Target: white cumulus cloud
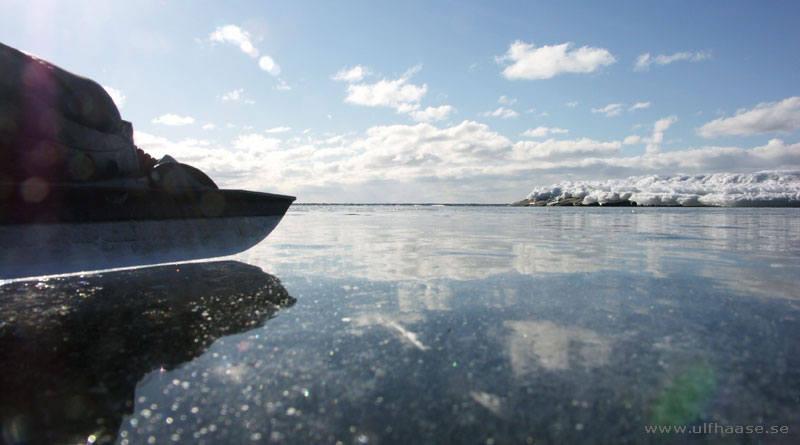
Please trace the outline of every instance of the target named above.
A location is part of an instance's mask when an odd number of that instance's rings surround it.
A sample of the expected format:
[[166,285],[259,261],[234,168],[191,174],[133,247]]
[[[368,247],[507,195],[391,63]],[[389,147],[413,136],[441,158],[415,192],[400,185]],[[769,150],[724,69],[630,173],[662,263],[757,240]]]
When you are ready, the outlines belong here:
[[398,79],[385,79],[372,83],[349,83],[347,87],[347,96],[344,102],[360,105],[373,107],[382,106],[394,108],[400,114],[407,114],[414,120],[419,122],[436,121],[445,119],[456,110],[450,105],[423,108],[420,102],[427,92],[427,84],[417,85],[410,82],[410,77],[420,70],[421,66],[417,65],[409,69]]
[[280,126],[278,127],[274,127],[266,130],[267,133],[279,133],[286,132],[291,130],[291,127],[285,126]]
[[416,108],[408,112],[412,119],[418,122],[423,122],[440,121],[446,119],[450,114],[454,112],[454,108],[449,105],[443,105],[438,107]]
[[513,157],[518,160],[541,159],[547,159],[558,161],[568,157],[587,156],[605,156],[618,153],[622,145],[620,141],[602,142],[586,138],[571,140],[557,140],[552,138],[545,141],[522,141],[516,142],[513,146]]
[[235,25],[224,25],[226,26],[219,27],[209,35],[209,39],[214,42],[217,42],[233,44],[239,47],[241,51],[253,57],[258,57],[259,52],[252,43],[250,34],[246,31]]
[[221,100],[226,101],[236,101],[240,100],[243,94],[244,90],[245,89],[238,89],[221,95]]
[[512,105],[517,102],[517,98],[510,98],[504,95],[498,98],[498,103],[503,104]]
[[569,130],[558,128],[551,128],[544,126],[540,126],[534,129],[529,129],[522,133],[522,136],[529,137],[545,137],[550,134],[567,134]]
[[[607,117],[611,117],[620,115],[624,111],[623,105],[618,103],[610,104],[602,108],[595,108],[591,109],[592,113],[596,113],[603,114]],[[650,107],[652,103],[648,102],[639,102],[627,108],[627,111],[634,111],[640,109],[645,109]]]
[[689,149],[658,153],[650,153],[640,156],[624,158],[610,158],[602,162],[608,166],[625,167],[637,171],[651,171],[667,173],[672,173],[684,171],[753,171],[757,169],[782,168],[797,168],[800,164],[800,142],[789,145],[778,139],[773,139],[766,145],[748,149],[736,147],[722,147],[710,146],[694,149]]
[[350,103],[367,106],[382,106],[397,107],[403,104],[415,103],[420,101],[427,91],[427,85],[420,86],[409,83],[409,79],[405,77],[393,80],[388,80],[384,79],[372,84],[354,84],[348,85],[347,92],[348,94],[345,101]]
[[276,76],[280,74],[280,68],[271,57],[264,55],[259,60],[259,67],[263,70],[268,72],[271,76]]
[[482,113],[482,116],[487,117],[499,117],[503,119],[515,118],[520,114],[512,109],[501,106],[493,111],[489,111]]
[[654,123],[653,132],[651,139],[648,143],[646,149],[648,153],[654,153],[660,151],[660,146],[663,142],[663,135],[666,130],[679,119],[674,115],[659,120]]
[[270,56],[264,55],[259,58],[260,53],[253,43],[250,33],[236,25],[227,25],[216,28],[209,36],[209,41],[231,44],[238,46],[241,51],[253,58],[258,58],[258,64],[261,69],[268,72],[271,76],[276,76],[280,74],[280,67]]
[[779,102],[772,102],[762,103],[750,110],[739,110],[735,116],[726,118],[720,118],[707,123],[697,129],[697,135],[706,138],[713,138],[723,135],[748,135],[774,133],[789,133],[800,129],[800,97],[794,96]]
[[251,150],[255,151],[274,150],[280,146],[280,139],[274,138],[269,138],[257,133],[247,134],[239,135],[232,143],[233,147],[239,150]]
[[171,126],[179,126],[193,124],[195,121],[194,117],[186,116],[185,117],[174,114],[168,113],[153,119],[151,123],[161,124]]
[[370,128],[364,138],[354,141],[351,148],[361,153],[345,164],[350,167],[346,171],[368,174],[375,179],[384,178],[388,176],[409,179],[427,176],[446,176],[464,166],[479,169],[486,163],[493,163],[503,158],[510,146],[510,140],[490,130],[487,125],[471,121],[464,121],[457,125],[444,128],[438,128],[429,124],[380,126]]
[[547,45],[536,48],[533,44],[517,41],[511,44],[506,54],[496,59],[501,63],[510,63],[504,68],[502,75],[508,79],[547,79],[561,73],[587,73],[592,72],[603,66],[612,65],[616,60],[607,49],[584,46],[576,49],[571,49],[573,45],[571,42],[555,45]]
[[201,149],[208,146],[209,142],[204,140],[189,138],[185,138],[178,142],[172,141],[166,138],[154,135],[141,131],[135,131],[135,140],[136,144],[152,155],[159,157],[171,153],[181,154],[187,151],[179,149],[180,145],[188,146],[192,149]]
[[634,69],[638,71],[645,71],[649,69],[652,64],[665,65],[684,60],[695,62],[705,60],[711,57],[709,52],[702,51],[692,52],[686,51],[688,52],[680,52],[669,55],[661,54],[653,57],[648,53],[641,54],[637,59]]
[[613,104],[610,104],[602,108],[597,108],[591,109],[592,113],[599,113],[603,114],[607,117],[619,116],[622,112],[622,105],[617,103]]
[[244,95],[244,89],[240,88],[223,94],[218,97],[223,101],[241,102],[247,104],[253,104],[256,102],[251,99],[246,98]]
[[625,138],[623,142],[626,145],[632,145],[642,143],[646,143],[646,152],[651,154],[659,152],[664,139],[664,132],[676,122],[679,119],[673,115],[656,121],[653,126],[653,134],[649,137],[643,137],[636,135],[632,135]]
[[341,81],[354,82],[358,82],[371,73],[371,71],[366,67],[361,65],[357,65],[349,69],[344,68],[331,77],[334,80]]

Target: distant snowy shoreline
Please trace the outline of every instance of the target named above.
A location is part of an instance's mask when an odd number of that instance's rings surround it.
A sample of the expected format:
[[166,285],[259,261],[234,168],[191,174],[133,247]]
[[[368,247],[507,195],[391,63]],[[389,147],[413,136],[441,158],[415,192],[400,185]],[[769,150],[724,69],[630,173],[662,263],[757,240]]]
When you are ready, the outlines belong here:
[[780,207],[800,207],[800,171],[762,171],[748,174],[722,173],[695,175],[679,175],[662,177],[655,175],[629,177],[625,179],[616,179],[597,181],[565,181],[545,187],[536,187],[524,200],[510,204],[516,206],[548,206],[571,205],[585,206],[596,205],[618,206],[622,205],[643,206],[708,206],[741,207],[773,206]]

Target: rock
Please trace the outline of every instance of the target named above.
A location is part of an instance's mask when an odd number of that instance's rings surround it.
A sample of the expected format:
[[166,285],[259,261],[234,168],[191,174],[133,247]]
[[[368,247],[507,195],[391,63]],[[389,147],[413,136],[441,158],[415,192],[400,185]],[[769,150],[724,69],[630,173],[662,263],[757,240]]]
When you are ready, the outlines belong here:
[[612,202],[603,203],[600,205],[605,206],[637,206],[637,203],[626,199],[622,201]]
[[553,206],[581,206],[584,199],[580,198],[569,197],[571,198],[566,198],[556,201],[552,202],[546,205]]
[[120,113],[109,94],[97,82],[69,72],[45,61],[0,43],[0,181],[21,183],[33,177],[50,182],[83,182],[139,174],[139,168],[131,123],[121,119]]
[[582,198],[572,197],[556,200],[547,199],[539,200],[526,199],[509,204],[509,206],[578,206],[593,206],[613,207],[622,206],[637,206],[636,202],[628,200],[601,203],[595,202],[584,204]]

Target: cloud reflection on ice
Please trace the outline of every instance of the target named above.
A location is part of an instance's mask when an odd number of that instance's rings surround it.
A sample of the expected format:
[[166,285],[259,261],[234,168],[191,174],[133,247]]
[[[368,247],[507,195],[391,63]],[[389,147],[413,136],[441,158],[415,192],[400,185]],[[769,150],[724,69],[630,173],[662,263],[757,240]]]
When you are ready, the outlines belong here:
[[[758,292],[771,297],[794,298],[791,287],[773,286],[775,282],[792,281],[797,265],[787,263],[785,253],[800,251],[800,218],[787,216],[798,213],[796,209],[634,209],[461,207],[340,207],[296,206],[267,240],[237,258],[268,270],[301,270],[330,277],[359,277],[375,281],[408,282],[398,287],[398,299],[406,305],[445,309],[450,297],[438,279],[472,280],[505,273],[511,270],[527,275],[585,273],[624,270],[643,276],[666,278],[689,267],[735,291],[742,283],[743,270],[740,263],[731,269],[731,254],[742,253],[753,273],[745,271],[747,291]],[[768,274],[762,272],[763,267],[770,267]]]
[[[699,408],[688,421],[796,425],[796,399],[784,389],[794,387],[800,378],[796,346],[798,313],[796,260],[800,245],[795,209],[591,209],[352,207],[297,207],[267,240],[241,257],[279,276],[298,302],[265,327],[217,341],[206,354],[137,388],[148,399],[139,409],[155,402],[164,413],[179,400],[188,420],[173,424],[149,423],[135,438],[168,437],[178,429],[199,435],[209,423],[221,429],[207,437],[228,443],[246,443],[254,433],[288,443],[380,442],[499,443],[647,442],[641,426],[657,412],[667,412],[686,385],[712,375],[715,381],[689,400]],[[189,392],[172,391],[169,381],[193,381]]]
[[592,368],[609,364],[609,358],[613,344],[611,340],[600,335],[594,331],[575,327],[559,325],[548,321],[537,322],[529,321],[508,321],[503,324],[513,332],[509,337],[509,351],[511,364],[516,377],[522,377],[530,373],[537,371],[539,367],[549,370],[565,370],[575,367]]

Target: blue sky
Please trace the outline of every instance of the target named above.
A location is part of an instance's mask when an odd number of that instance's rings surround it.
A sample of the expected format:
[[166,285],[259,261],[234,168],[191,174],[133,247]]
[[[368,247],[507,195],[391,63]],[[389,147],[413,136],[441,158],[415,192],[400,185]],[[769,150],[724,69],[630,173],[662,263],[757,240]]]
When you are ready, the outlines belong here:
[[655,174],[731,172],[800,168],[800,56],[800,3],[794,1],[550,2],[422,1],[212,2],[190,1],[0,1],[0,41],[95,80],[112,92],[124,118],[134,123],[136,145],[157,156],[168,154],[207,171],[221,186],[293,194],[302,202],[468,202],[501,203],[522,199],[534,187],[564,180],[599,179]]

